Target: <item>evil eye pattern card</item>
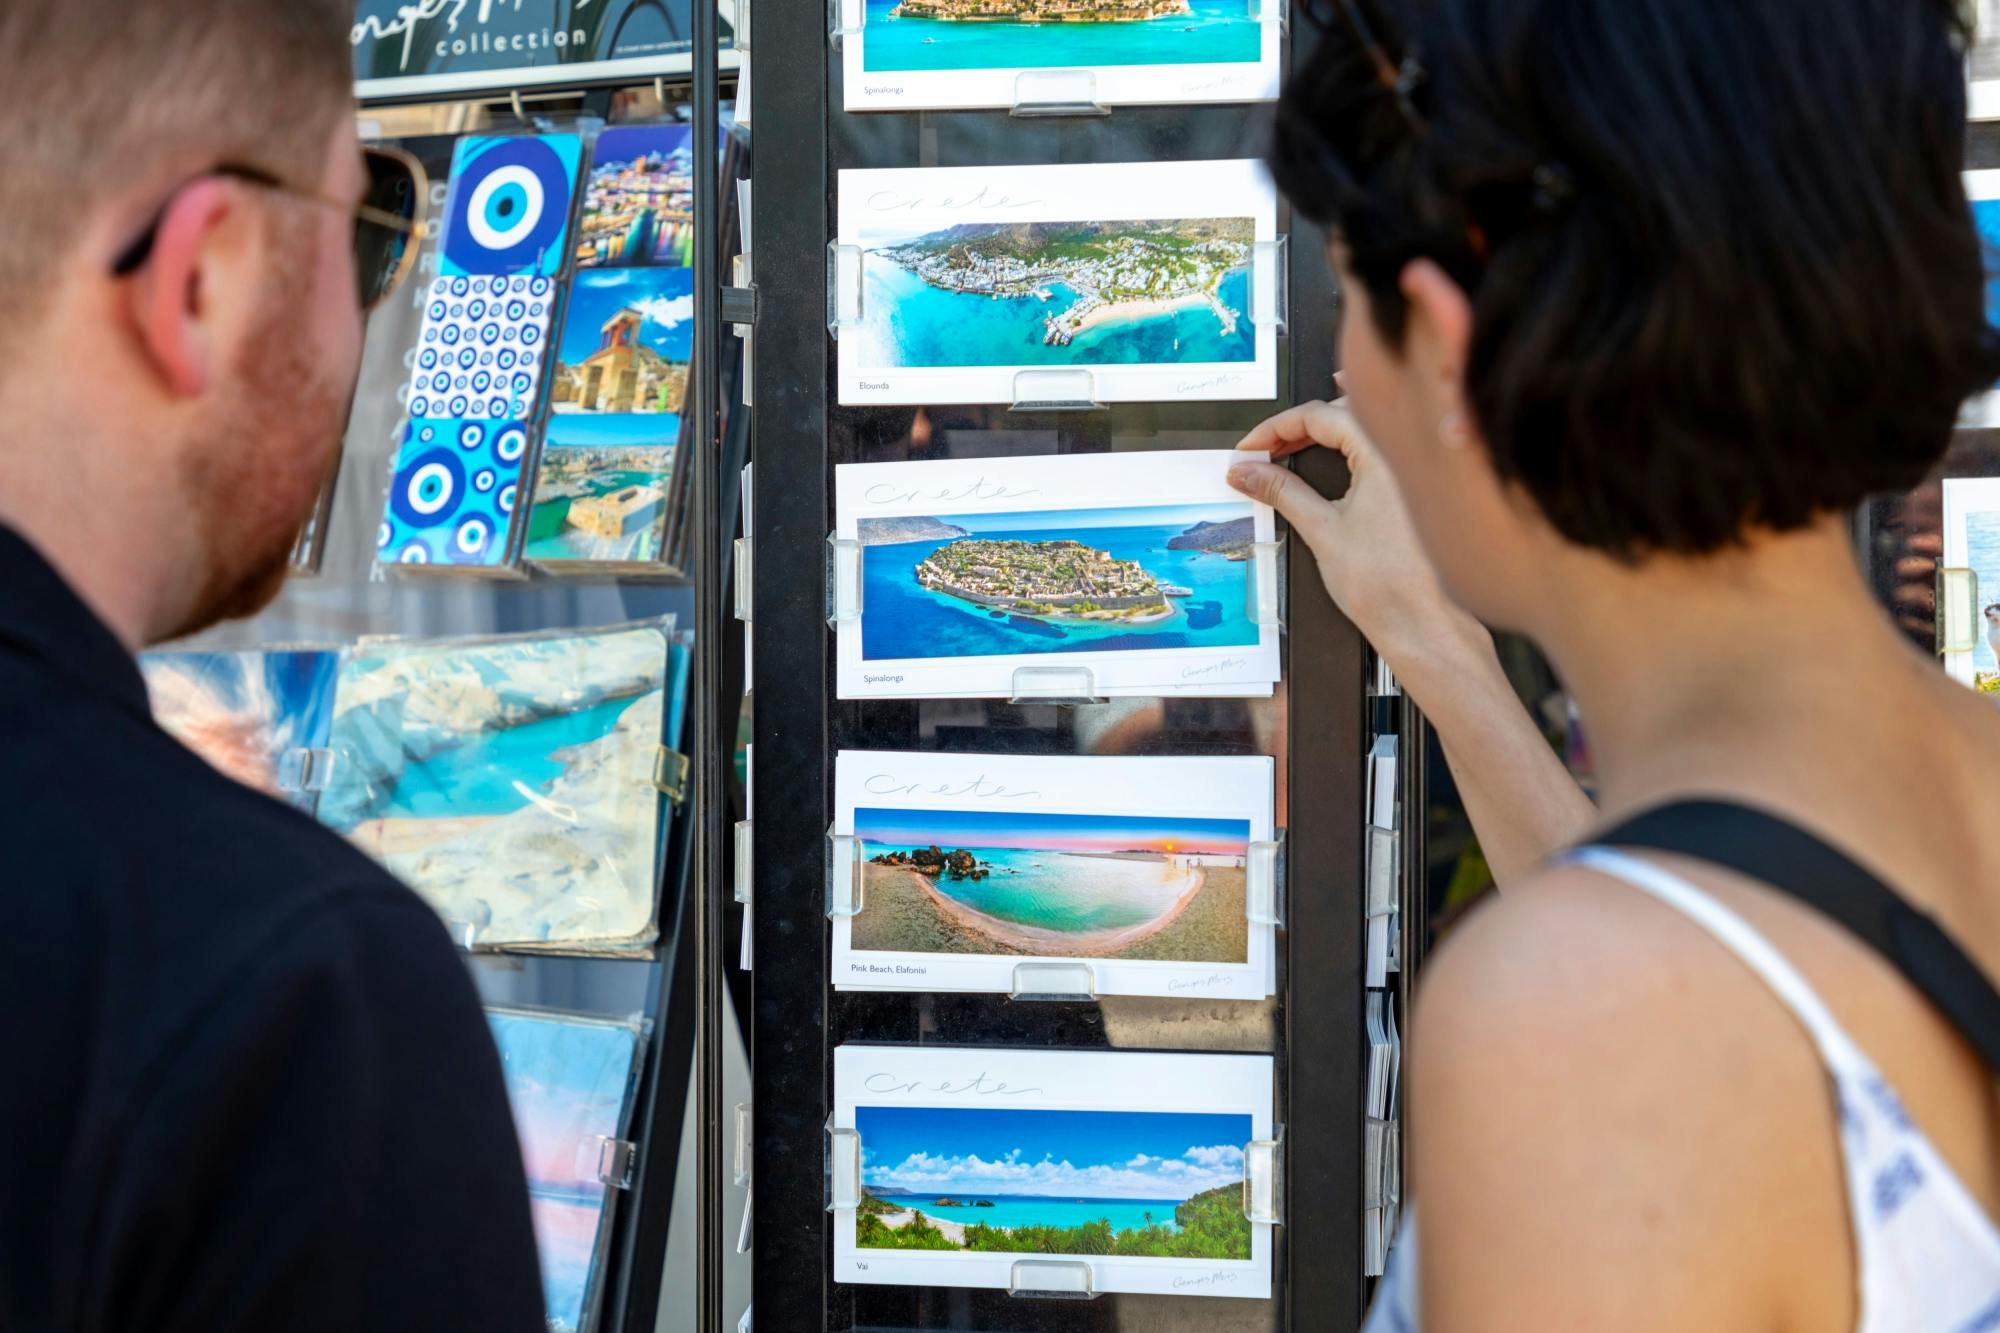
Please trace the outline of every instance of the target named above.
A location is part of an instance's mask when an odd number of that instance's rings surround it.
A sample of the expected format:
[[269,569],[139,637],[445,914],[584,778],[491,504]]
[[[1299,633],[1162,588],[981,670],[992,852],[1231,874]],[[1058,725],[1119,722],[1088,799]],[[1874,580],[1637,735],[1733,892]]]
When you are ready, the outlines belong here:
[[497,568],[509,565],[514,516],[528,445],[528,428],[520,421],[441,420],[417,418],[410,422],[398,457],[378,537],[378,561],[388,564]]
[[561,271],[569,241],[571,213],[583,150],[581,138],[573,133],[535,136],[468,137],[460,141],[454,154],[451,185],[442,237],[441,272],[447,276],[537,274],[552,277]]
[[526,420],[531,412],[547,355],[556,295],[554,280],[544,277],[457,276],[433,280],[413,364],[408,409],[411,419]]

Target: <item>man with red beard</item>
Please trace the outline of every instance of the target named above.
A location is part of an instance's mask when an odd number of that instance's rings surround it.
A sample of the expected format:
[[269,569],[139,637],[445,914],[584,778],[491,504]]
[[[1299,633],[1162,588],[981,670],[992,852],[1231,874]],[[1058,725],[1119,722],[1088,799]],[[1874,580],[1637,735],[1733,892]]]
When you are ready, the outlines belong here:
[[409,237],[393,162],[365,159],[355,138],[346,0],[67,0],[61,5],[0,4],[0,765],[0,1050],[0,1329],[96,1333],[166,1330],[538,1330],[545,1327],[524,1175],[497,1057],[474,990],[439,921],[413,894],[344,842],[286,806],[222,778],[153,725],[134,652],[263,606],[280,587],[295,537],[335,456],[359,362],[363,303],[384,295]]

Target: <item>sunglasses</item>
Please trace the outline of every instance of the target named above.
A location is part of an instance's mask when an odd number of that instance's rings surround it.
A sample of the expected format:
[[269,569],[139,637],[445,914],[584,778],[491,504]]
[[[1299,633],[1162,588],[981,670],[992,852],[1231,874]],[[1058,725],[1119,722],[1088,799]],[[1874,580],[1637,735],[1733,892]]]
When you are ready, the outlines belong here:
[[[231,163],[216,165],[195,180],[220,175],[352,214],[354,226],[353,241],[358,301],[363,312],[373,309],[398,288],[412,270],[427,230],[423,216],[429,191],[428,175],[416,159],[400,149],[370,146],[362,151],[368,183],[361,202],[353,203],[290,184],[260,167]],[[171,196],[142,233],[114,259],[111,272],[123,278],[137,272],[151,256],[165,212],[172,202]],[[175,189],[175,197],[192,183],[192,179]]]

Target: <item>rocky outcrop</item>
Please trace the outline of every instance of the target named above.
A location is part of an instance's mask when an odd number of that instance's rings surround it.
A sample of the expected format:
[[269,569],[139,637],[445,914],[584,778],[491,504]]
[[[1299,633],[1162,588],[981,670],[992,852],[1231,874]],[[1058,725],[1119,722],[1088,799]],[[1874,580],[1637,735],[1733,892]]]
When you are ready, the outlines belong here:
[[1255,539],[1254,520],[1248,516],[1222,523],[1200,522],[1169,540],[1166,547],[1171,550],[1190,550],[1241,557],[1246,556]]

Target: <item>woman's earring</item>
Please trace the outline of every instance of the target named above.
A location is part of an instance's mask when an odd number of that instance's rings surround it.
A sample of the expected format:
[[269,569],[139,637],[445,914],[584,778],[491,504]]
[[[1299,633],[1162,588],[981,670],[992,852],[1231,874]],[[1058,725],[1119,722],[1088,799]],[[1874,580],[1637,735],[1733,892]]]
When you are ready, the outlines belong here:
[[1446,412],[1439,420],[1439,435],[1446,447],[1453,449],[1462,449],[1470,443],[1470,434],[1467,428],[1464,411],[1457,407]]

